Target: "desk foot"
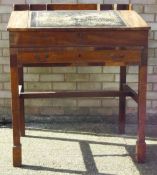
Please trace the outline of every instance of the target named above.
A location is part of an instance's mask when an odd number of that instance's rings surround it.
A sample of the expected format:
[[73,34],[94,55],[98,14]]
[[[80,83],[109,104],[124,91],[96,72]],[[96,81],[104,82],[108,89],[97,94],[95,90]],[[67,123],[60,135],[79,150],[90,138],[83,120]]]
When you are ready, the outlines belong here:
[[20,167],[22,163],[22,156],[21,149],[21,145],[19,146],[13,146],[13,166],[16,167]]
[[136,143],[136,158],[138,163],[144,163],[145,162],[146,148],[146,143],[144,142],[145,143],[140,143],[138,140]]

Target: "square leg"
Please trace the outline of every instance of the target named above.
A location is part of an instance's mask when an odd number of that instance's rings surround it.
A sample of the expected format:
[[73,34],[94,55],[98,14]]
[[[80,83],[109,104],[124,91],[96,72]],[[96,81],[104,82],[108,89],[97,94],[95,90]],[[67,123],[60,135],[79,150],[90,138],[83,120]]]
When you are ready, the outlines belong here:
[[[119,98],[119,132],[120,134],[124,134],[125,132],[125,128],[126,112],[126,97],[124,93],[122,93]],[[123,92],[124,92],[124,86],[122,85],[126,84],[126,66],[121,66],[120,69],[120,91]]]
[[[141,64],[139,67],[139,77],[138,94],[138,131],[137,135],[136,150],[136,157],[138,162],[141,163],[145,162],[146,149],[145,136],[145,129],[146,111],[146,99],[147,81],[147,64]],[[144,52],[143,60],[146,60],[147,54]]]
[[13,166],[21,166],[22,160],[21,144],[20,141],[20,100],[18,88],[19,78],[18,73],[17,58],[17,54],[16,49],[11,49],[10,61],[11,79],[11,83],[12,101],[12,118],[13,136]]
[[[24,108],[24,98],[20,98],[20,130],[21,136],[25,136],[25,123]],[[24,91],[24,87],[23,74],[23,67],[19,67],[21,68],[18,68],[19,80],[19,85],[23,86],[22,87],[21,91],[23,92]]]

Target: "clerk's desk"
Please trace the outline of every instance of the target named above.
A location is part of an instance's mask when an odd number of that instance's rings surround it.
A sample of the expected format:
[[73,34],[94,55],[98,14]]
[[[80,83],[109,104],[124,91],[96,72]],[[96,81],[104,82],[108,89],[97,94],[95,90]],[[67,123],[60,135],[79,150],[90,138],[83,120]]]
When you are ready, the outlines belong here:
[[[124,134],[125,128],[125,114],[126,96],[129,96],[138,103],[138,127],[136,149],[137,162],[144,162],[146,150],[145,135],[146,101],[147,71],[148,34],[149,28],[145,21],[134,11],[120,11],[116,10],[102,11],[90,10],[86,11],[74,11],[70,10],[66,11],[13,11],[9,21],[8,28],[10,39],[10,58],[11,80],[12,102],[13,128],[13,166],[21,166],[22,158],[21,146],[20,141],[20,136],[25,136],[24,117],[24,99],[29,98],[51,98],[86,97],[119,97],[119,132]],[[23,67],[43,67],[45,66],[120,66],[120,88],[116,91],[70,91],[66,92],[62,91],[56,92],[24,92],[23,71]],[[138,94],[126,84],[126,66],[130,65],[139,65]]]

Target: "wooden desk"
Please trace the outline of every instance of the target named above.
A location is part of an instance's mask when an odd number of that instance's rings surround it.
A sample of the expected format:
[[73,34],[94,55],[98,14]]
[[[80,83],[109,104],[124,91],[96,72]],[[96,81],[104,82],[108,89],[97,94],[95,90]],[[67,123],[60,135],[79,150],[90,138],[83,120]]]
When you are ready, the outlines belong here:
[[[13,166],[21,166],[22,158],[20,139],[20,136],[25,136],[24,117],[24,98],[49,98],[82,97],[119,97],[119,132],[124,134],[125,128],[125,103],[126,96],[132,97],[138,104],[138,127],[136,149],[137,162],[144,162],[146,149],[145,136],[146,101],[147,71],[148,32],[149,28],[145,22],[136,12],[127,10],[125,11],[92,11],[87,11],[16,11],[12,12],[8,26],[8,30],[10,34],[10,57],[11,79],[13,127]],[[52,66],[79,66],[120,66],[120,88],[116,91],[97,91],[61,92],[24,92],[23,73],[23,67]],[[139,71],[138,94],[126,84],[126,66],[131,65],[139,65]]]

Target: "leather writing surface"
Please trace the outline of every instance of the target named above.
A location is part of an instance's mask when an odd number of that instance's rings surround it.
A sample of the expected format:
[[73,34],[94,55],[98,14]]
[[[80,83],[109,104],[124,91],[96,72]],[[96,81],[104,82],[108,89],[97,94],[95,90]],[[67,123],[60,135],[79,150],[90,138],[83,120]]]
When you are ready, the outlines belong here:
[[54,27],[93,27],[116,26],[125,26],[125,24],[124,22],[116,11],[110,10],[112,11],[103,11],[99,12],[95,11],[65,11],[67,12],[63,11],[32,11],[30,17],[31,17],[30,22],[31,22],[30,26],[33,27],[40,27],[45,28]]

